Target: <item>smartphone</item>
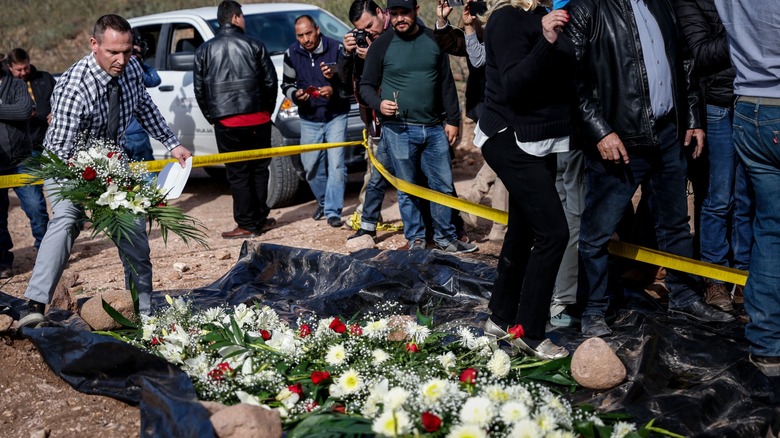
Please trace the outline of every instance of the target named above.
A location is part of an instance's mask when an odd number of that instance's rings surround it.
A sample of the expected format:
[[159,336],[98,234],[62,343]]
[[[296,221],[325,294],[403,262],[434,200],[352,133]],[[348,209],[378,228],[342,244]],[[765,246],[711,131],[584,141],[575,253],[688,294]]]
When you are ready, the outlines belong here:
[[304,94],[305,93],[313,97],[315,97],[319,94],[317,88],[313,86],[310,86],[304,90]]
[[472,1],[468,3],[469,12],[471,16],[476,16],[483,15],[487,10],[487,5],[486,1]]
[[329,66],[333,66],[337,64],[337,62],[333,61],[335,62],[323,62],[324,65]]
[[465,0],[447,0],[448,5],[451,7],[455,7],[464,6],[465,2]]

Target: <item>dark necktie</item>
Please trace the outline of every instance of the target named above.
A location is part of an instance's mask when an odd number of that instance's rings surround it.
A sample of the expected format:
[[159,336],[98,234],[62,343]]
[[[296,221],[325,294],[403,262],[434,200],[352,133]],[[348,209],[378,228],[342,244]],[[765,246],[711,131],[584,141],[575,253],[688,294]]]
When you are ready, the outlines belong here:
[[108,93],[109,107],[107,131],[108,138],[116,142],[118,132],[120,115],[120,91],[117,77],[113,77],[108,85]]

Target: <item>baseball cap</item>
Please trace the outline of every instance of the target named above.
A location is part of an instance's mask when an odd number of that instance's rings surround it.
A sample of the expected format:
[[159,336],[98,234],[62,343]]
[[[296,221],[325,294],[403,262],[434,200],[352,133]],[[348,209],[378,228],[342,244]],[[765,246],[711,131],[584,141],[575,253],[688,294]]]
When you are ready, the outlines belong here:
[[403,8],[409,10],[414,9],[417,5],[417,0],[387,0],[387,9],[398,8]]

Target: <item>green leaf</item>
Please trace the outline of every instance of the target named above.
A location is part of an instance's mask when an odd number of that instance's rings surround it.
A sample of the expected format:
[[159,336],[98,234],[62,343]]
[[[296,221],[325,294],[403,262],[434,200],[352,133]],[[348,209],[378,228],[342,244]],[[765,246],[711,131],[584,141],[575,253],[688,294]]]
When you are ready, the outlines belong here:
[[346,438],[355,437],[374,436],[371,428],[372,424],[368,419],[361,417],[357,417],[345,415],[329,414],[317,414],[309,416],[304,419],[293,429],[287,434],[288,438]]
[[140,328],[138,324],[133,322],[128,319],[104,300],[101,297],[102,306],[103,308],[113,320],[122,325],[131,328],[136,329]]

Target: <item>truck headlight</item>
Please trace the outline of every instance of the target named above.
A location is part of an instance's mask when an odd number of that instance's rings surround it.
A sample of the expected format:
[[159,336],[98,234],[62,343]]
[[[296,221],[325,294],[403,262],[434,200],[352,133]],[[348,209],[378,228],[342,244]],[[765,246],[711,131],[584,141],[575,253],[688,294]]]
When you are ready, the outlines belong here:
[[290,99],[285,97],[279,109],[278,113],[279,117],[283,118],[287,118],[298,117],[298,108]]

